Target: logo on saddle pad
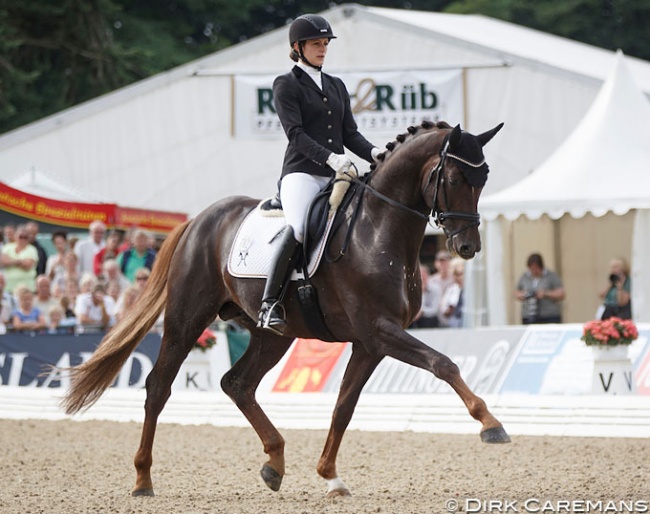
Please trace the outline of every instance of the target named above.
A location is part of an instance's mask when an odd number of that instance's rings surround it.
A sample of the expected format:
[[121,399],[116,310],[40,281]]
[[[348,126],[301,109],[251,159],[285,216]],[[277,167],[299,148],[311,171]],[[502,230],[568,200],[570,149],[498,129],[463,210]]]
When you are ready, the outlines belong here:
[[[240,278],[266,278],[270,271],[271,262],[280,240],[278,235],[286,225],[285,218],[281,210],[277,210],[270,214],[260,208],[265,202],[261,202],[243,221],[235,237],[228,260],[228,271],[232,276]],[[321,260],[325,248],[325,244],[333,223],[334,216],[330,215],[323,235],[314,246],[310,256],[308,271],[310,277],[314,274]],[[297,280],[302,277],[302,273],[294,271],[291,280]]]

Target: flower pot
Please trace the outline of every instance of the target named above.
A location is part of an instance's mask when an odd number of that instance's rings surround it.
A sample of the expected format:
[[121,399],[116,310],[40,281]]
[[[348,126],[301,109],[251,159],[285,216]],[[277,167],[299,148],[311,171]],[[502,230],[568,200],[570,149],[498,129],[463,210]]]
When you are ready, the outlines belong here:
[[629,345],[617,345],[615,346],[591,346],[594,359],[592,390],[593,394],[618,395],[627,395],[634,394],[635,390],[633,367],[632,362],[628,356]]

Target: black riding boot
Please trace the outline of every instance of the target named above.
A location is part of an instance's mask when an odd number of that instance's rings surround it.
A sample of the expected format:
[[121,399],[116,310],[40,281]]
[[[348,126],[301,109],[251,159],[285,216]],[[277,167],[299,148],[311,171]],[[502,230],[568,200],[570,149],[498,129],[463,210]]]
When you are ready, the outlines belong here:
[[286,326],[284,307],[280,304],[282,289],[287,281],[288,275],[292,270],[297,256],[296,250],[301,244],[295,239],[293,229],[288,225],[281,235],[282,239],[272,262],[271,270],[267,279],[261,307],[259,313],[258,327],[268,329],[280,335],[282,335]]

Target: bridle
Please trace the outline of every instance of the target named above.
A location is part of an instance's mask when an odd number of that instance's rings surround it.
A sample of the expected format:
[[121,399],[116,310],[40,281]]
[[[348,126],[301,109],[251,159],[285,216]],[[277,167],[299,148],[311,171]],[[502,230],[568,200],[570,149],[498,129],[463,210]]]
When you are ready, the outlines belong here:
[[[435,225],[443,230],[447,238],[450,239],[470,228],[480,224],[480,214],[460,211],[445,211],[440,207],[438,199],[438,192],[442,190],[445,205],[449,206],[447,191],[444,185],[444,175],[443,171],[447,158],[453,159],[472,167],[477,168],[485,164],[485,160],[479,163],[472,163],[448,151],[449,143],[449,138],[447,137],[439,154],[440,160],[430,169],[424,193],[428,190],[432,183],[434,184],[432,207],[429,214],[424,214],[388,197],[371,187],[369,183],[372,173],[368,174],[364,180],[350,174],[349,177],[355,182],[382,200],[394,207],[398,208],[427,221],[428,224],[432,218]],[[453,231],[449,231],[445,226],[446,220],[456,219],[468,221],[464,225]]]
[[[480,225],[480,214],[477,212],[473,213],[458,211],[444,211],[439,207],[438,196],[439,190],[442,190],[445,206],[449,205],[447,190],[444,186],[444,175],[443,171],[447,158],[453,159],[471,167],[478,168],[485,164],[485,158],[479,163],[472,163],[448,151],[449,143],[449,138],[447,137],[439,154],[440,158],[438,164],[431,168],[424,191],[425,193],[433,182],[434,184],[433,199],[431,212],[428,217],[433,218],[434,222],[437,227],[442,228],[447,238],[450,239],[468,229],[472,227]],[[444,225],[445,221],[450,219],[458,219],[468,221],[456,231],[450,232]]]

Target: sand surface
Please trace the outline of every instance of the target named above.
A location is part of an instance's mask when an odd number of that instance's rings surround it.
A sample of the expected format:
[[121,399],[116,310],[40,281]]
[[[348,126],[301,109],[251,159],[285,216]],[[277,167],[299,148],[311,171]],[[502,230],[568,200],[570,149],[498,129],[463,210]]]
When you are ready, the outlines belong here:
[[[280,493],[270,491],[258,475],[265,458],[260,443],[252,429],[160,424],[154,448],[153,478],[156,497],[135,499],[129,495],[136,477],[132,461],[139,442],[141,425],[136,423],[16,420],[0,420],[2,479],[0,490],[0,513],[54,513],[280,513],[284,514],[353,513],[437,514],[453,511],[476,512],[630,512],[625,510],[587,510],[587,502],[610,501],[647,507],[650,500],[650,442],[644,439],[531,437],[517,436],[510,445],[485,445],[475,436],[348,431],[338,459],[339,474],[354,495],[350,498],[326,499],[326,484],[314,471],[326,436],[326,432],[285,430],[287,471]],[[493,502],[484,506],[478,500]]]

